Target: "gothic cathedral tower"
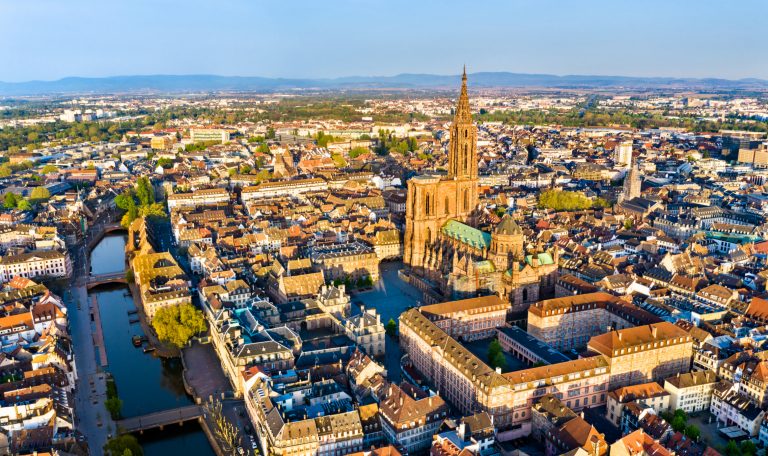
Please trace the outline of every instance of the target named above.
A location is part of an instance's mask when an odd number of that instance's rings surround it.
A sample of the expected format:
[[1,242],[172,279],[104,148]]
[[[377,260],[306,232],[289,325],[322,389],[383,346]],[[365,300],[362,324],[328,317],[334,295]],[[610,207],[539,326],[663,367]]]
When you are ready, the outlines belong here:
[[472,120],[468,98],[466,71],[463,72],[461,90],[453,122],[450,128],[450,138],[448,152],[448,175],[443,177],[426,175],[414,177],[408,181],[408,187],[406,209],[406,226],[404,244],[404,263],[416,271],[422,271],[428,266],[424,264],[425,254],[437,238],[444,224],[452,218],[471,225],[473,213],[477,206],[478,190],[477,129]]

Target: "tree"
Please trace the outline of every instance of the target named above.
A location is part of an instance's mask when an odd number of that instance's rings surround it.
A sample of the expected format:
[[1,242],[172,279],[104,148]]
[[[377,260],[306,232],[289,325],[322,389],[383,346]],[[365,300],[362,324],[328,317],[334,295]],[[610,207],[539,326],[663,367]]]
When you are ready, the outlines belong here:
[[488,360],[491,367],[504,369],[506,366],[506,358],[504,355],[503,350],[497,338],[490,342],[488,349]]
[[5,194],[4,199],[4,203],[3,205],[5,209],[13,209],[17,207],[18,201],[18,196],[11,192],[9,192]]
[[139,456],[143,456],[143,451],[136,437],[130,434],[124,434],[112,438],[108,440],[104,447],[105,454],[112,456],[124,456],[128,455]]
[[225,454],[236,454],[236,450],[240,445],[240,435],[237,427],[230,422],[223,413],[221,401],[214,401],[206,405],[213,425],[213,433],[217,440],[221,443],[222,449]]
[[174,160],[172,159],[163,157],[163,158],[158,159],[157,164],[157,165],[163,167],[161,168],[167,169],[171,168],[173,166]]
[[359,146],[351,149],[348,154],[350,158],[356,158],[359,156],[369,153],[369,149],[365,147]]
[[202,312],[194,307],[190,304],[181,304],[162,308],[157,311],[152,321],[152,325],[160,339],[173,345],[178,348],[184,347],[193,336],[206,330],[206,324]]
[[44,175],[47,174],[54,172],[58,172],[58,168],[54,165],[49,164],[45,166],[40,170],[40,174]]
[[730,440],[724,449],[724,452],[726,456],[741,456],[741,451],[739,447],[735,441],[734,440]]
[[162,203],[151,203],[153,204],[143,205],[139,207],[138,214],[140,217],[153,218],[166,218],[166,213],[164,207]]
[[686,436],[695,441],[698,441],[700,437],[700,432],[699,428],[694,425],[687,425],[684,432]]
[[686,421],[682,416],[676,415],[675,415],[670,423],[673,429],[678,432],[681,432],[685,431],[686,427]]
[[266,139],[273,139],[276,137],[276,133],[274,129],[274,128],[269,127],[267,130],[266,135]]
[[17,209],[21,211],[28,211],[32,209],[32,206],[30,202],[26,199],[22,198],[18,200],[17,205]]
[[389,336],[394,337],[397,333],[397,324],[395,320],[391,318],[390,318],[386,326],[386,332]]
[[740,449],[743,456],[753,456],[757,454],[757,449],[754,443],[750,440],[743,440],[740,445]]
[[137,180],[136,189],[136,197],[138,198],[139,204],[143,206],[151,204],[155,202],[154,190],[150,181],[146,176],[142,176]]
[[118,420],[121,416],[121,410],[123,405],[123,401],[117,397],[111,397],[106,399],[104,404],[106,408],[113,420]]
[[7,177],[11,175],[13,171],[12,171],[11,167],[7,164],[3,164],[0,168],[0,177]]
[[51,196],[49,191],[46,187],[38,186],[33,189],[30,195],[30,199],[34,201],[47,201]]

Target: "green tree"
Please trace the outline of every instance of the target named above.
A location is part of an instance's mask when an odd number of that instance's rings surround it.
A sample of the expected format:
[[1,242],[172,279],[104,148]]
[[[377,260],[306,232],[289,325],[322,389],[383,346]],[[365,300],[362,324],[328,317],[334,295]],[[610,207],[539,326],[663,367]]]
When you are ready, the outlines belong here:
[[678,432],[682,432],[685,431],[686,427],[686,421],[683,417],[676,415],[675,415],[670,423],[673,429]]
[[11,192],[9,192],[5,194],[4,199],[4,203],[3,205],[5,209],[13,209],[17,207],[18,201],[18,196]]
[[49,164],[44,166],[43,166],[41,170],[40,169],[40,174],[44,175],[47,174],[54,172],[58,172],[58,168],[54,165]]
[[750,440],[743,440],[740,445],[740,449],[743,456],[753,456],[757,454],[757,449],[754,443]]
[[686,436],[695,441],[698,441],[700,437],[701,433],[699,429],[699,428],[694,425],[687,425],[684,432]]
[[136,196],[138,199],[140,205],[144,206],[149,205],[155,202],[155,198],[154,191],[153,187],[148,177],[142,176],[137,180],[136,189]]
[[724,449],[724,454],[727,456],[741,456],[741,451],[738,445],[734,440],[730,440]]
[[169,158],[164,157],[157,160],[157,166],[159,166],[165,169],[169,169],[173,166],[174,160]]
[[489,365],[494,368],[499,368],[504,369],[506,366],[506,358],[504,355],[503,350],[498,340],[499,339],[493,339],[490,343],[488,347],[488,357]]
[[27,211],[32,210],[32,206],[29,200],[22,198],[18,200],[17,205],[17,209],[21,211]]
[[123,401],[115,396],[110,398],[106,399],[104,403],[106,408],[113,420],[117,420],[121,418],[121,410],[123,405]]
[[191,337],[206,330],[206,325],[202,312],[197,309],[190,304],[182,304],[162,308],[157,311],[152,321],[152,325],[160,339],[170,343],[178,348],[185,346]]
[[391,318],[390,318],[386,326],[386,333],[390,336],[394,337],[397,333],[397,324],[395,320]]
[[165,218],[166,214],[165,209],[162,203],[151,203],[153,204],[143,205],[139,207],[138,214],[140,217],[155,218]]
[[49,191],[46,187],[38,186],[32,190],[30,195],[30,199],[34,201],[47,201],[51,196]]
[[276,135],[274,128],[269,127],[267,130],[266,135],[266,139],[275,139]]
[[0,177],[6,177],[10,176],[13,172],[12,168],[8,164],[4,164],[0,166]]
[[130,434],[124,434],[112,438],[108,440],[104,447],[105,454],[112,456],[124,456],[128,455],[139,456],[143,456],[143,451],[136,437]]
[[359,156],[366,154],[370,152],[368,148],[360,146],[351,149],[348,154],[350,158],[356,158]]

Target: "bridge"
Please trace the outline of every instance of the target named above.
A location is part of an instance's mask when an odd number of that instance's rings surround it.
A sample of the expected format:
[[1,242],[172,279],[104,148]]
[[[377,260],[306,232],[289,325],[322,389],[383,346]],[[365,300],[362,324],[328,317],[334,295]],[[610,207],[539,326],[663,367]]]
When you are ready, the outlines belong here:
[[88,276],[87,281],[86,287],[89,291],[92,288],[102,285],[109,284],[127,284],[126,273],[123,271],[118,272],[99,274],[92,274]]
[[118,223],[108,223],[106,224],[98,224],[95,226],[90,228],[86,235],[87,237],[87,248],[89,253],[107,234],[117,231],[126,231],[124,227]]
[[203,417],[203,411],[201,406],[197,405],[192,405],[148,414],[136,417],[123,419],[117,422],[118,431],[123,434],[128,433],[142,432],[148,430],[157,428],[161,429],[165,426],[175,424],[182,424],[187,421],[196,420]]

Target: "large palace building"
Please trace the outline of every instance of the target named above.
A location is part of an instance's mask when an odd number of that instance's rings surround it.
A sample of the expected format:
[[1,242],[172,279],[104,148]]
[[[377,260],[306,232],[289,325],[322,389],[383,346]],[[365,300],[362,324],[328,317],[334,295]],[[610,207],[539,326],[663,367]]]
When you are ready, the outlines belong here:
[[466,298],[486,294],[496,294],[510,303],[513,311],[524,311],[528,305],[540,299],[540,293],[549,294],[553,291],[557,272],[557,252],[536,252],[528,255],[525,250],[525,236],[522,229],[509,215],[505,215],[490,234],[477,228],[478,184],[477,128],[473,122],[469,104],[466,71],[462,78],[462,87],[450,133],[448,156],[448,171],[446,175],[421,175],[408,180],[404,261],[424,288],[428,287],[448,299]]

